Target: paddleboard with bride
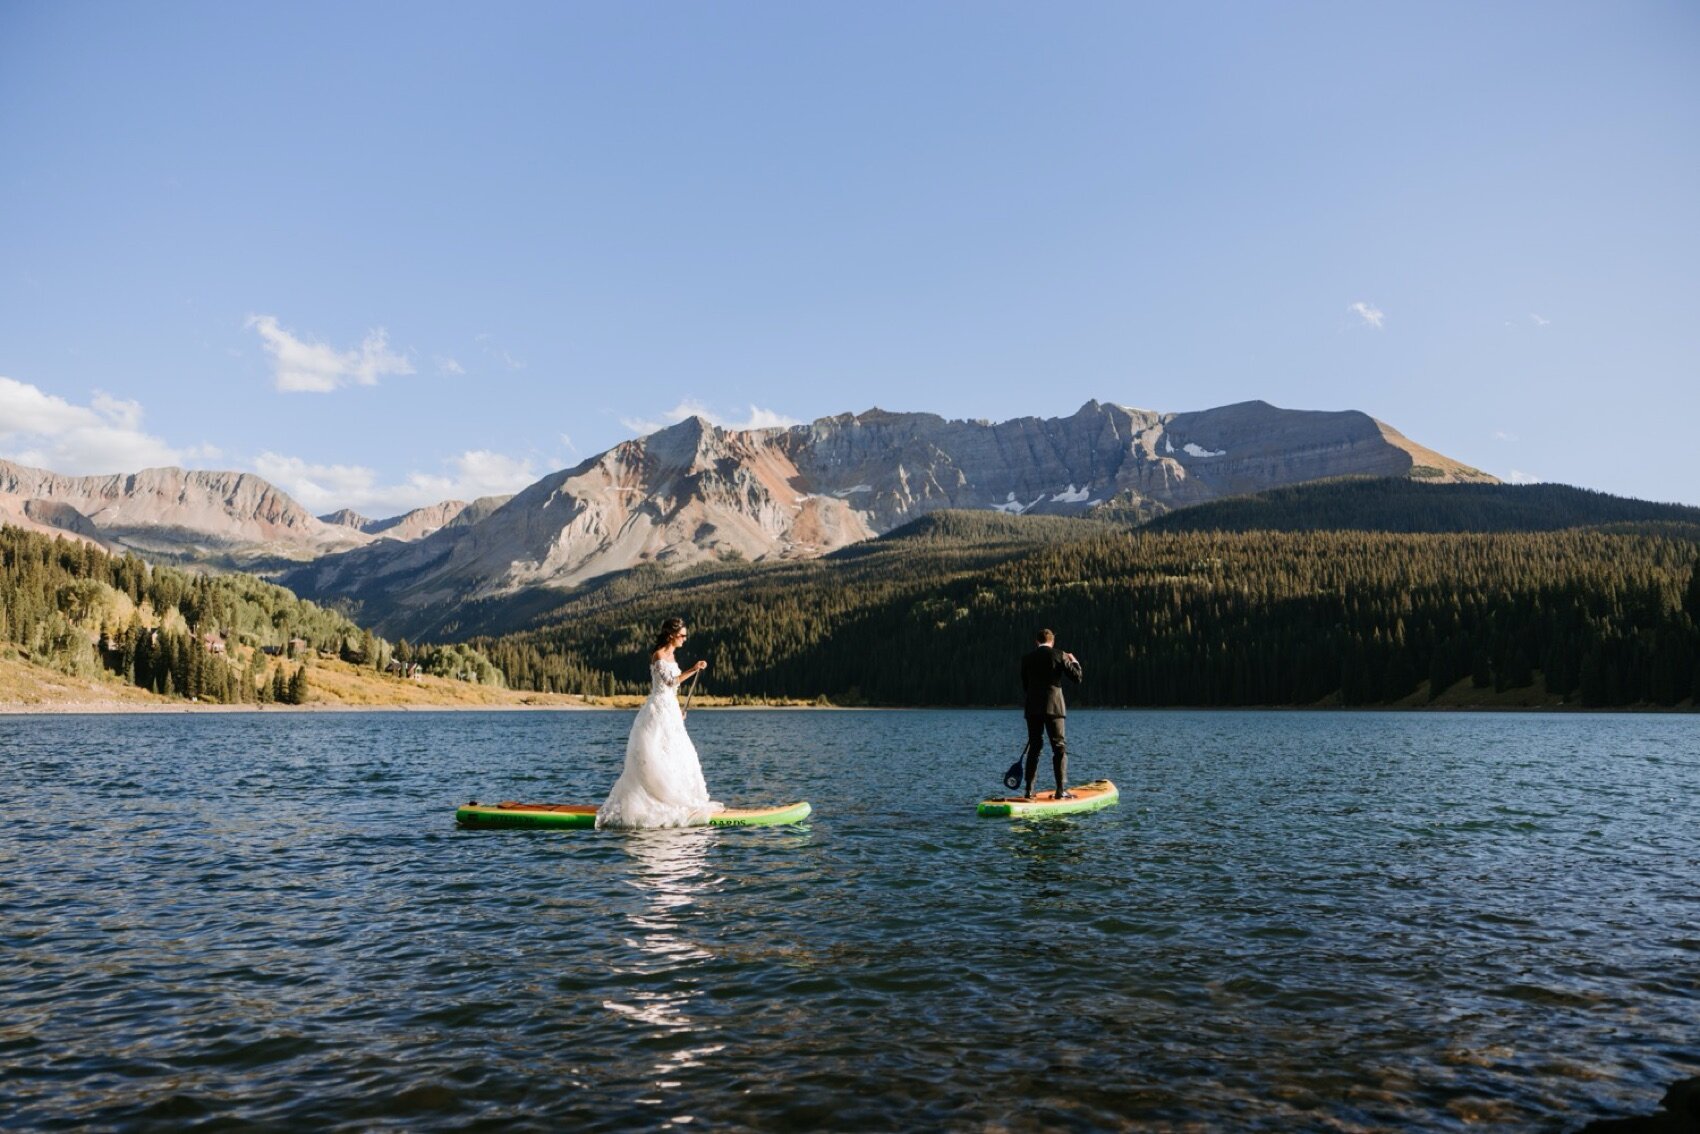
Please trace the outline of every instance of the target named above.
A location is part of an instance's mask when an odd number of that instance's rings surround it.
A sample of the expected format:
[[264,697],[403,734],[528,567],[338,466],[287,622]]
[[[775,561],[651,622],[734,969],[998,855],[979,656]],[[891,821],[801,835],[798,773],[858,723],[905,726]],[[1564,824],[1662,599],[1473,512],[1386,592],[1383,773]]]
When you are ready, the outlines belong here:
[[[473,801],[456,809],[456,822],[466,828],[508,828],[595,829],[598,808],[595,804],[558,804],[506,801],[494,804],[483,804]],[[772,807],[723,809],[708,816],[704,825],[711,827],[778,826],[800,823],[812,813],[812,807],[806,800]]]

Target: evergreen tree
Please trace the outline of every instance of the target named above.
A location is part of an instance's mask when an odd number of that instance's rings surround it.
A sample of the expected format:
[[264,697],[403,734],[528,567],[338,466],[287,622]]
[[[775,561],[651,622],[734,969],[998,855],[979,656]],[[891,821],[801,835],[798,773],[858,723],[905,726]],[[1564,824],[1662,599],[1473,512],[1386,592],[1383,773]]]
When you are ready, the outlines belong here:
[[[710,662],[717,690],[745,697],[831,698],[836,703],[1002,704],[1015,696],[1006,662],[1031,625],[1053,625],[1091,666],[1077,699],[1084,704],[1380,704],[1408,697],[1425,675],[1436,698],[1465,677],[1475,689],[1538,689],[1598,705],[1666,702],[1691,651],[1700,651],[1700,631],[1680,610],[1700,529],[1408,535],[1326,531],[1283,533],[1106,533],[1034,546],[947,514],[937,514],[902,537],[886,537],[824,560],[652,573],[647,569],[571,595],[535,630],[473,641],[517,687],[593,694],[642,691],[645,642],[659,618],[681,611],[693,625],[691,648]],[[1580,691],[1586,658],[1591,658],[1586,697]]]

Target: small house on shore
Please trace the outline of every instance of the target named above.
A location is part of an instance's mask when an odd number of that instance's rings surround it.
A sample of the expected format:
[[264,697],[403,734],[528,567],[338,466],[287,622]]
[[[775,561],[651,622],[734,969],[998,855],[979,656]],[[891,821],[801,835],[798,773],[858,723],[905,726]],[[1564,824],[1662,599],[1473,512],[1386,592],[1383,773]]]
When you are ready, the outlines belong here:
[[392,658],[386,665],[385,670],[387,674],[393,675],[416,681],[423,681],[424,675],[422,665],[417,662],[404,663],[398,659]]

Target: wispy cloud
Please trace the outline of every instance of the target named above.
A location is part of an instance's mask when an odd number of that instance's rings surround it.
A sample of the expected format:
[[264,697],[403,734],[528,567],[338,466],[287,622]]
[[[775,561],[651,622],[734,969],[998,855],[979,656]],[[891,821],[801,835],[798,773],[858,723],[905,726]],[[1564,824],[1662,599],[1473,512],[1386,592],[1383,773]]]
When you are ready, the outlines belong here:
[[1537,314],[1532,313],[1528,316],[1534,324],[1539,327],[1549,326],[1551,321]]
[[83,475],[131,472],[147,467],[182,465],[193,460],[217,457],[218,451],[208,446],[178,448],[143,430],[143,407],[136,401],[119,399],[97,390],[88,405],[75,404],[26,382],[0,376],[0,454],[19,463],[70,475]]
[[484,354],[512,370],[523,370],[528,365],[525,361],[514,356],[488,333],[481,333],[475,336],[475,340]]
[[1520,440],[1519,435],[1503,430],[1496,430],[1493,434],[1493,439],[1508,442],[1516,442]]
[[381,328],[370,329],[358,349],[340,351],[326,344],[297,337],[270,315],[251,315],[244,325],[260,334],[264,348],[273,358],[276,389],[286,392],[331,392],[348,385],[376,385],[382,376],[413,374],[415,369],[405,357],[390,350],[386,332]]
[[1507,483],[1519,485],[1541,483],[1544,479],[1537,474],[1531,473],[1516,469],[1512,469],[1504,479]]
[[438,356],[435,360],[439,373],[446,375],[462,375],[466,373],[464,366],[456,359],[452,357]]
[[721,428],[736,431],[788,427],[801,424],[799,420],[769,409],[750,404],[746,415],[741,418],[731,417],[718,413],[697,399],[685,399],[664,414],[661,421],[639,418],[620,418],[621,424],[638,436],[643,436],[691,417],[700,417]]
[[481,496],[513,494],[537,480],[540,475],[530,460],[511,457],[486,450],[469,450],[444,460],[442,472],[412,472],[399,482],[385,484],[374,469],[359,465],[323,464],[267,451],[254,460],[254,470],[319,515],[345,506],[377,518],[450,499],[471,500]]
[[1385,314],[1382,310],[1367,302],[1361,300],[1348,304],[1348,312],[1354,314],[1360,318],[1364,324],[1378,330],[1383,329]]

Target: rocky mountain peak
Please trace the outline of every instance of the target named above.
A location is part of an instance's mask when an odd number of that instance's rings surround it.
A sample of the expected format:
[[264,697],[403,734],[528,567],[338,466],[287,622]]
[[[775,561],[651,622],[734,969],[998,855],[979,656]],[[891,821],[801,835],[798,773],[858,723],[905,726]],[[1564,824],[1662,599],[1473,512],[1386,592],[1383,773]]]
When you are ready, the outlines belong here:
[[356,530],[365,531],[372,522],[366,517],[351,509],[346,508],[318,517],[320,521],[329,525],[352,528]]
[[650,466],[658,473],[692,473],[704,471],[725,453],[729,439],[735,437],[701,416],[693,415],[639,440]]

